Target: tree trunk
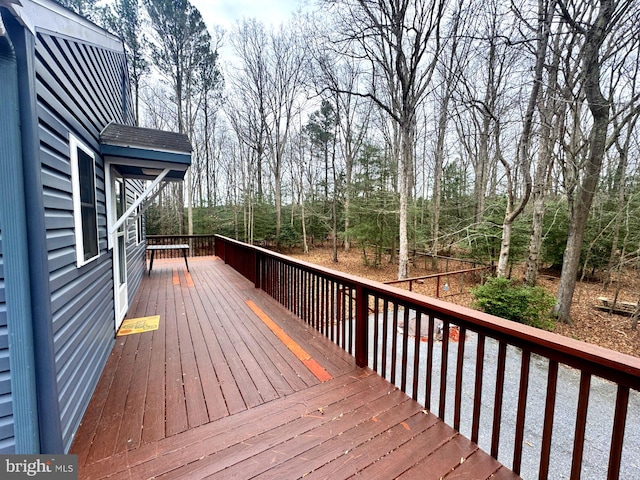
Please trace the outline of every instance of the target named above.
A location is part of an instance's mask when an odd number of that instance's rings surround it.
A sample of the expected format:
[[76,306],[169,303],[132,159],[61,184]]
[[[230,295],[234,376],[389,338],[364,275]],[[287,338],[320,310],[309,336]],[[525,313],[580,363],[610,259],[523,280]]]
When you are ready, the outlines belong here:
[[[538,6],[539,21],[534,72],[534,78],[523,122],[523,127],[516,154],[516,159],[514,163],[522,172],[524,184],[524,193],[518,206],[514,208],[514,201],[517,187],[514,181],[508,180],[508,194],[509,200],[503,224],[503,232],[497,272],[499,277],[505,277],[509,260],[513,222],[523,211],[529,200],[532,189],[530,171],[530,148],[533,131],[533,119],[537,104],[543,78],[544,66],[550,34],[551,21],[555,7],[554,1],[548,7],[540,0]],[[499,137],[496,142],[499,157],[503,159],[499,147]],[[510,170],[507,167],[507,176],[511,179]]]
[[513,220],[510,215],[507,215],[503,223],[501,245],[497,268],[497,277],[507,277],[511,236],[512,232]]
[[398,279],[405,279],[409,277],[408,230],[408,214],[410,170],[413,159],[413,126],[410,120],[405,120],[404,124],[400,126],[401,130],[401,149],[399,157],[399,178],[400,188],[399,195],[400,199],[399,212],[399,245],[398,268]]
[[444,157],[444,144],[446,132],[448,116],[448,107],[450,98],[449,85],[448,86],[442,101],[438,124],[437,138],[435,155],[434,176],[433,203],[431,236],[432,234],[432,246],[431,251],[433,255],[434,264],[431,265],[435,270],[436,255],[438,254],[439,246],[439,234],[442,188],[442,184]]
[[[558,47],[560,35],[557,35],[553,48],[554,54],[548,81],[547,98],[541,101],[540,114],[541,119],[540,138],[540,145],[532,192],[533,207],[529,246],[525,274],[525,282],[532,287],[537,283],[542,242],[543,223],[545,212],[545,201],[547,197],[549,186],[549,178],[553,165],[552,147],[556,142],[563,113],[557,112],[559,108],[564,111],[564,103],[559,106],[555,98],[558,87],[557,83],[560,58],[560,51]],[[554,116],[558,119],[555,130],[551,128]]]
[[571,305],[576,285],[581,251],[585,229],[593,199],[598,182],[606,148],[607,129],[609,121],[610,102],[603,95],[600,89],[601,60],[600,49],[607,35],[610,22],[616,6],[615,0],[600,0],[600,8],[594,22],[584,34],[585,38],[582,49],[584,76],[584,89],[589,108],[593,118],[593,122],[589,138],[589,150],[583,178],[577,196],[570,213],[567,245],[564,254],[563,265],[554,312],[561,321],[571,323],[570,314]]

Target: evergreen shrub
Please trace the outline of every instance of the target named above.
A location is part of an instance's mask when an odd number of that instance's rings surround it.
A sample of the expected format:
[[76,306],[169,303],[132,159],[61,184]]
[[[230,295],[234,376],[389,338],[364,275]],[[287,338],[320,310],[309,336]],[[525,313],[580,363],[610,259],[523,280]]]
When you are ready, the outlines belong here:
[[486,283],[471,290],[476,300],[476,306],[487,313],[507,319],[550,331],[554,327],[550,312],[555,303],[555,298],[542,287],[532,287],[518,284],[511,280],[504,278],[489,278]]

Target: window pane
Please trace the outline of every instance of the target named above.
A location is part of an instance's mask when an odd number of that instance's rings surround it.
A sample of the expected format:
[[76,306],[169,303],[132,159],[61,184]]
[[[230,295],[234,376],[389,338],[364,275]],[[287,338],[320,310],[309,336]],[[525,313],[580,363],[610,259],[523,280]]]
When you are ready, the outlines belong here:
[[124,235],[119,235],[117,239],[118,243],[118,247],[119,281],[119,285],[123,285],[126,281],[126,270],[125,266],[126,256],[125,254],[126,248]]
[[88,260],[98,255],[97,214],[95,192],[95,175],[93,158],[81,149],[77,148],[80,196],[84,260]]

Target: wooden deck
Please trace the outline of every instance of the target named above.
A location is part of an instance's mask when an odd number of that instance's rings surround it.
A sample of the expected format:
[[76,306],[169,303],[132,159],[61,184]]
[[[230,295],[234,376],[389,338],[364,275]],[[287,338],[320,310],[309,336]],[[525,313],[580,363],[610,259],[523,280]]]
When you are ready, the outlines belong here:
[[516,475],[369,369],[357,368],[352,358],[306,325],[216,257],[190,258],[190,274],[181,260],[158,260],[150,277],[145,277],[127,318],[161,315],[160,328],[156,331],[119,337],[70,451],[79,455],[80,479],[115,478],[137,479],[156,478],[208,478],[339,479],[361,474],[362,478],[477,479],[514,479]]

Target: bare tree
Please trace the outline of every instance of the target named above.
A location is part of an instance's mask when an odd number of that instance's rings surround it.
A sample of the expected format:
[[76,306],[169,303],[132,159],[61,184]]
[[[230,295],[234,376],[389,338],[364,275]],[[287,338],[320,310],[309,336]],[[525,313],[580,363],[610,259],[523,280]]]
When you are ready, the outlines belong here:
[[458,0],[457,7],[453,13],[447,36],[447,41],[444,47],[446,55],[442,54],[442,61],[439,65],[439,73],[442,80],[438,93],[438,107],[435,150],[434,155],[432,204],[431,221],[431,235],[432,239],[431,250],[433,254],[433,268],[435,269],[439,249],[440,223],[443,168],[446,159],[445,148],[445,142],[448,132],[448,127],[451,116],[450,109],[457,84],[463,72],[463,59],[468,55],[470,43],[462,41],[461,37],[464,33],[472,10],[466,8],[464,0]]
[[400,186],[398,279],[407,278],[409,272],[408,239],[408,226],[407,222],[411,180],[411,170],[414,163],[414,148],[418,105],[423,101],[432,78],[440,50],[440,28],[447,0],[344,0],[337,2],[330,2],[338,16],[339,44],[345,46],[351,56],[365,59],[368,64],[369,85],[367,91],[353,92],[370,98],[397,124],[400,137],[400,147],[397,158]]
[[276,211],[276,236],[279,236],[282,223],[282,199],[283,161],[294,118],[299,111],[306,62],[305,47],[298,32],[293,25],[283,26],[276,30],[267,31],[262,23],[255,20],[245,20],[239,24],[232,38],[232,44],[240,60],[240,66],[233,76],[233,83],[243,97],[235,104],[245,113],[243,122],[247,128],[236,130],[244,143],[251,146],[257,159],[258,189],[258,198],[262,196],[262,162],[266,152],[272,181]]
[[273,176],[275,195],[276,219],[276,238],[280,235],[282,220],[282,173],[283,160],[294,120],[301,107],[306,62],[307,58],[305,44],[302,40],[301,33],[294,29],[294,25],[282,26],[276,31],[272,31],[269,37],[271,54],[268,73],[267,118],[267,143],[270,153],[270,168]]
[[601,88],[601,82],[603,58],[601,49],[613,27],[624,18],[633,1],[600,0],[592,5],[566,5],[564,0],[557,0],[563,19],[567,23],[574,34],[582,39],[579,52],[582,69],[582,86],[592,119],[587,145],[588,151],[578,189],[574,198],[570,200],[568,239],[564,254],[564,260],[554,312],[561,321],[570,322],[570,310],[576,283],[585,228],[598,182],[606,148],[611,105],[610,100],[603,95]]
[[[534,132],[534,117],[542,84],[547,50],[551,33],[551,24],[555,9],[555,0],[548,1],[538,0],[537,23],[535,24],[534,75],[524,116],[522,129],[516,151],[516,158],[513,164],[519,169],[523,177],[523,192],[519,201],[516,206],[516,186],[514,180],[514,175],[510,164],[500,157],[507,179],[507,205],[503,224],[501,245],[497,269],[497,276],[506,278],[507,274],[513,224],[516,219],[523,211],[529,200],[532,187],[530,171],[530,149]],[[519,16],[523,15],[518,11]]]
[[[553,165],[553,150],[562,129],[561,123],[566,111],[566,103],[560,100],[560,89],[558,81],[559,67],[561,59],[561,53],[560,42],[563,37],[560,23],[559,30],[554,36],[551,61],[549,62],[545,93],[541,96],[538,106],[540,118],[540,128],[537,161],[532,186],[532,200],[533,206],[529,246],[526,263],[525,278],[526,283],[532,286],[536,284],[539,268],[539,262],[543,236],[543,223],[545,212],[545,200],[547,199],[551,174]],[[570,75],[565,70],[565,75]]]
[[142,79],[149,73],[149,63],[147,59],[146,38],[143,32],[143,12],[139,0],[116,0],[113,4],[106,7],[103,13],[103,20],[110,29],[118,34],[124,43],[127,55],[129,74],[133,91],[136,123],[138,126],[140,119],[140,91]]

